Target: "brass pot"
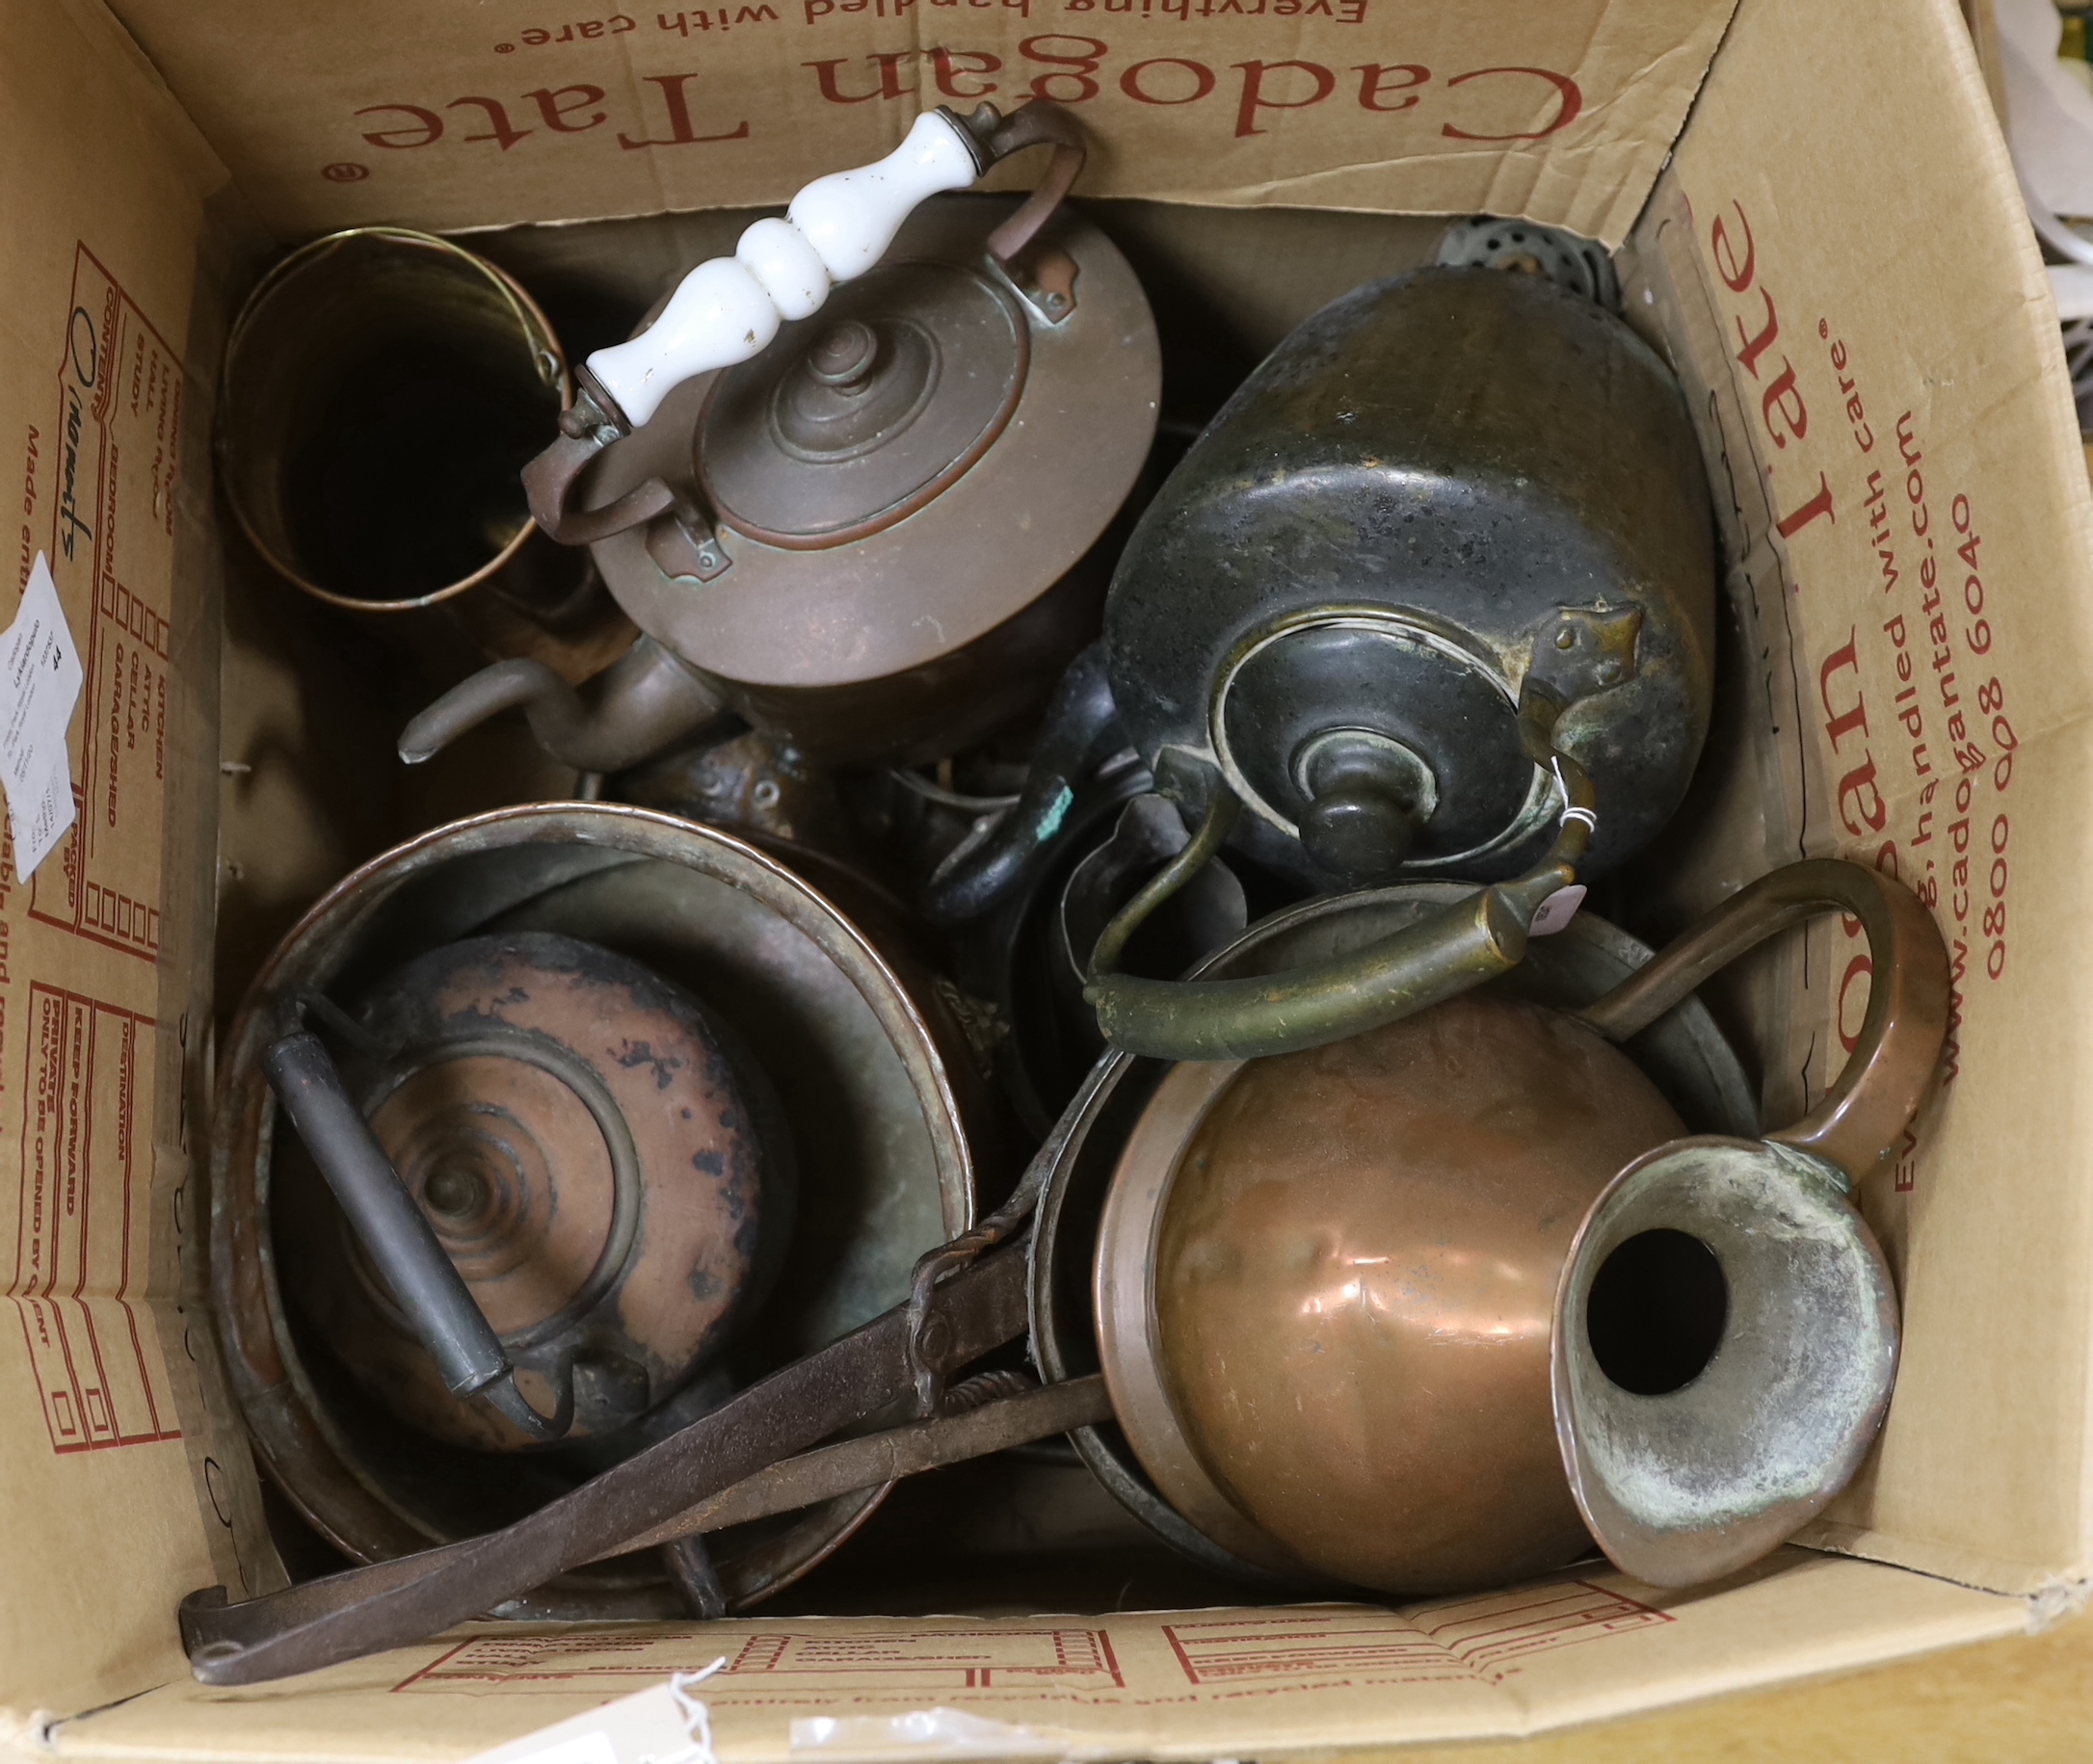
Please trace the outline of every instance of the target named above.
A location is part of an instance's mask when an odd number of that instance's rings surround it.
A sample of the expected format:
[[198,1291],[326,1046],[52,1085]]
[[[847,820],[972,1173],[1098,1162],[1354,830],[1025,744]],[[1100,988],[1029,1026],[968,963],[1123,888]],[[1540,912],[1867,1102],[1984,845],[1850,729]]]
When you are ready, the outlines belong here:
[[316,239],[278,262],[244,303],[228,339],[216,429],[220,477],[238,526],[274,571],[318,601],[375,619],[444,666],[454,650],[540,660],[570,682],[589,678],[628,647],[634,634],[586,560],[548,542],[533,524],[516,473],[552,435],[572,392],[566,359],[547,319],[522,288],[496,266],[446,240],[402,228],[362,227]]
[[[314,1528],[358,1561],[378,1561],[501,1526],[903,1298],[916,1257],[970,1225],[994,1114],[967,1041],[933,980],[897,938],[873,938],[801,877],[733,837],[628,806],[570,803],[508,809],[434,831],[373,861],[333,889],[281,943],[244,1002],[226,1040],[213,1139],[212,1298],[236,1393],[262,1463]],[[339,1048],[350,1091],[540,1411],[570,1378],[575,1424],[552,1449],[536,1449],[446,1391],[277,1104],[263,1061],[282,1044],[287,1003]],[[879,1505],[879,1488],[719,1537],[712,1558],[728,1603],[750,1604],[821,1561]],[[521,1607],[541,1616],[675,1616],[674,1572],[649,1554],[569,1575]],[[797,1218],[777,1175],[798,1170]]]

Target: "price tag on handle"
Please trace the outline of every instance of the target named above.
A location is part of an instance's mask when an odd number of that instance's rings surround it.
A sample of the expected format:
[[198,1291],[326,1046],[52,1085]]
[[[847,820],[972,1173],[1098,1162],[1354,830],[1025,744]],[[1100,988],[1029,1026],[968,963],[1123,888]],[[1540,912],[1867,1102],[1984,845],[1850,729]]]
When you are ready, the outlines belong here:
[[44,554],[36,557],[15,620],[0,637],[0,778],[6,793],[17,877],[26,882],[72,825],[76,816],[66,734],[84,681],[84,671]]
[[1586,896],[1587,890],[1583,883],[1571,883],[1545,899],[1535,913],[1529,931],[1530,936],[1542,936],[1559,933],[1567,927],[1577,911]]

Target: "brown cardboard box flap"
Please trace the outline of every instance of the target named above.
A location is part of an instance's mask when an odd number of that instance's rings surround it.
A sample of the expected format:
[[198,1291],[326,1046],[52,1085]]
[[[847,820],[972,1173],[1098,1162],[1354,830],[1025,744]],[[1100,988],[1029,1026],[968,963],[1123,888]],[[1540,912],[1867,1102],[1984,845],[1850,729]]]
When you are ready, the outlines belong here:
[[665,210],[782,203],[810,177],[873,159],[895,145],[920,108],[1047,96],[1078,107],[1100,142],[1082,191],[1202,202],[1523,214],[1619,244],[1643,203],[1730,17],[1734,0],[1569,0],[1545,8],[1397,8],[1394,0],[768,0],[612,12],[571,21],[520,1],[435,11],[408,0],[344,9],[310,0],[124,0],[117,8],[267,220],[288,235],[374,221],[447,229]]
[[180,1671],[171,1609],[199,1580],[266,1585],[274,1561],[253,1521],[256,1494],[243,1438],[205,1407],[212,1354],[181,1244],[201,1222],[189,1177],[201,1146],[183,1085],[207,1070],[210,825],[215,794],[216,616],[209,597],[208,389],[188,369],[204,207],[226,175],[121,32],[97,6],[69,3],[10,9],[0,19],[0,150],[9,230],[0,279],[0,422],[20,470],[19,555],[0,620],[9,621],[36,553],[46,553],[88,676],[68,735],[78,819],[27,882],[0,868],[0,1236],[9,1282],[0,1317],[0,1530],[10,1550],[9,1595],[0,1602],[0,1705],[77,1707]]
[[1685,1593],[1661,1593],[1603,1570],[1484,1594],[1400,1607],[1321,1606],[980,1619],[744,1619],[699,1626],[647,1626],[614,1631],[480,1629],[274,1687],[217,1692],[183,1683],[55,1727],[48,1745],[61,1758],[451,1759],[544,1728],[723,1656],[728,1666],[692,1692],[709,1706],[719,1754],[739,1764],[868,1764],[905,1756],[1196,1759],[1274,1756],[1337,1747],[1514,1736],[2026,1629],[2026,1605],[1890,1568],[1790,1550],[1734,1581]]
[[[1711,740],[1700,803],[1667,836],[1666,868],[1682,908],[1704,906],[1772,864],[1835,852],[1897,873],[1933,907],[1948,941],[1955,993],[1943,1090],[1864,1199],[1901,1280],[1905,1332],[1897,1391],[1878,1454],[1816,1538],[2000,1589],[2032,1590],[2093,1560],[2085,1503],[2089,1221],[2080,1198],[2093,1175],[2093,1142],[2066,1100],[2087,1058],[2082,894],[2090,853],[2082,815],[2093,703],[2093,508],[2059,353],[2056,313],[1971,46],[1951,6],[1932,5],[1937,49],[1912,58],[1895,46],[1904,27],[1795,0],[1758,0],[1741,10],[1634,243],[1630,303],[1660,311],[1717,474],[1740,657],[1736,697]],[[1852,928],[1825,919],[1799,942],[1762,1031],[1771,1121],[1793,1118],[1835,1073],[1866,999],[1869,964]],[[1889,194],[1924,189],[1925,208],[1890,221]],[[1934,125],[1909,132],[1896,120],[1924,111]]]

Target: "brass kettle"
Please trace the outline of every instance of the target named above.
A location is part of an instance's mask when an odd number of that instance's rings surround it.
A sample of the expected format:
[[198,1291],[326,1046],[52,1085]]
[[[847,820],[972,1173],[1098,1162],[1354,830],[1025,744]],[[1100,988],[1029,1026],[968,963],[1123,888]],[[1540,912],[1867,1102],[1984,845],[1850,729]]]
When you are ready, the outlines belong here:
[[[1260,861],[1319,888],[1440,878],[1492,882],[1526,871],[1550,845],[1564,799],[1548,750],[1573,758],[1592,781],[1598,819],[1581,868],[1598,875],[1644,844],[1681,801],[1709,721],[1715,551],[1705,476],[1678,382],[1653,351],[1603,305],[1539,276],[1481,268],[1432,268],[1355,290],[1299,327],[1229,401],[1146,511],[1117,568],[1104,624],[1113,697],[1135,746],[1196,821],[1224,790],[1243,805],[1232,839]],[[1541,753],[1523,726],[1540,723]]]
[[[523,472],[535,514],[553,540],[588,547],[612,593],[645,634],[626,669],[584,699],[526,665],[491,671],[430,707],[401,739],[402,757],[416,761],[497,709],[526,704],[541,742],[584,771],[614,771],[658,754],[726,709],[822,762],[937,758],[1036,708],[1073,654],[1094,635],[1110,559],[1099,543],[1143,469],[1157,416],[1161,362],[1152,316],[1128,264],[1099,231],[1062,205],[1088,150],[1080,124],[1054,103],[1034,100],[1005,119],[990,105],[967,118],[929,111],[886,161],[816,180],[780,216],[751,225],[734,255],[699,265],[630,341],[589,357],[560,439]],[[1046,179],[1024,202],[953,197],[1002,158],[1038,145],[1053,150]]]
[[[1630,856],[1667,820],[1684,793],[1709,724],[1713,680],[1714,539],[1706,483],[1681,389],[1658,356],[1596,299],[1587,257],[1556,252],[1577,289],[1509,269],[1532,242],[1467,226],[1448,236],[1457,262],[1356,289],[1301,325],[1231,398],[1142,514],[1114,573],[1099,657],[1079,660],[1049,721],[1049,754],[993,850],[933,890],[933,915],[956,919],[994,906],[994,862],[1040,843],[1054,821],[1077,732],[1095,733],[1092,752],[1128,742],[1197,835],[1099,942],[1087,993],[1108,1040],[1130,1051],[1184,1061],[1268,1055],[1318,1045],[1424,1007],[1518,963],[1544,902]],[[1271,983],[1185,985],[1113,971],[1133,928],[1226,846],[1308,891],[1439,878],[1491,885],[1380,947]]]

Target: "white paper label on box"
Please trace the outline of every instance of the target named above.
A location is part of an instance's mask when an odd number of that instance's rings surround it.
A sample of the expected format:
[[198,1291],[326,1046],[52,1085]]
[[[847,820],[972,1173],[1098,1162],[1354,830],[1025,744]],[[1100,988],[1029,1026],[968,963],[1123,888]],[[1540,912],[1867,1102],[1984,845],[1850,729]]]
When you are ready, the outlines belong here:
[[17,879],[26,882],[76,819],[66,733],[84,682],[84,671],[44,554],[36,557],[15,620],[0,637],[0,778],[7,798]]
[[1552,935],[1565,929],[1576,913],[1587,893],[1585,885],[1573,882],[1546,898],[1535,912],[1529,931],[1529,936],[1539,936]]
[[667,1681],[472,1757],[465,1764],[718,1764],[712,1749],[710,1717],[706,1704],[690,1694],[690,1689],[727,1665],[724,1655],[699,1672],[673,1674]]

